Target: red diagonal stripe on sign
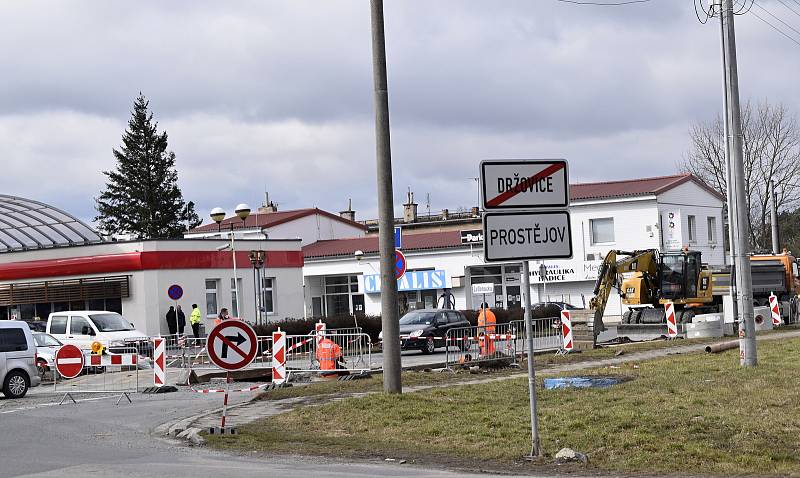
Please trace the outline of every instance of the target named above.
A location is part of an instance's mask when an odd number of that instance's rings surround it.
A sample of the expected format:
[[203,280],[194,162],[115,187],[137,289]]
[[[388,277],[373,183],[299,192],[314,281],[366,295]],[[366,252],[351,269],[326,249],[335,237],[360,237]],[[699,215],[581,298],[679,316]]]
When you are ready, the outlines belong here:
[[242,358],[246,358],[247,356],[238,346],[234,344],[230,341],[223,335],[220,332],[219,336],[220,340],[230,348],[232,349],[239,354]]
[[[488,201],[487,202],[487,206],[491,207],[495,207],[500,205],[511,198],[522,192],[521,188],[513,188],[502,193]],[[557,163],[549,166],[543,170],[527,178],[527,183],[535,182],[549,176],[554,173],[564,168],[564,163]]]
[[281,347],[283,348],[278,349],[274,354],[274,357],[277,362],[281,364],[285,363],[285,348]]
[[562,322],[562,335],[567,336],[570,331],[570,330],[565,323]]
[[165,368],[165,356],[162,352],[156,359],[156,365],[159,370],[163,371]]

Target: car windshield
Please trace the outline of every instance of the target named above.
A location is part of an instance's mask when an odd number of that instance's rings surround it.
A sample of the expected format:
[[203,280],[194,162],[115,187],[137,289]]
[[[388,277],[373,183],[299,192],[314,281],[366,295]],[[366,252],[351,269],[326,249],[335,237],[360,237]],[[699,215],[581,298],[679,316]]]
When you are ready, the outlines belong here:
[[99,331],[104,332],[126,331],[133,330],[132,326],[120,315],[116,313],[106,313],[104,314],[93,314],[89,316],[97,327]]
[[40,347],[44,347],[59,346],[63,344],[52,336],[48,334],[39,333],[37,334],[33,334],[36,345]]
[[412,324],[417,325],[430,325],[433,323],[436,312],[426,312],[414,311],[408,313],[400,319],[399,324],[402,325],[408,325]]

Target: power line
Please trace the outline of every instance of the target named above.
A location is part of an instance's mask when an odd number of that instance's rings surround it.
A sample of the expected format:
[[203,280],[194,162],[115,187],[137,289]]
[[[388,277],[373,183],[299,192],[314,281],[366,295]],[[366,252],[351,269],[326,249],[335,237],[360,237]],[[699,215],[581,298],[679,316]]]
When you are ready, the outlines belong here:
[[793,42],[800,46],[800,41],[791,36],[778,28],[774,25],[765,19],[754,12],[751,12],[754,16],[769,26],[773,29]]
[[796,29],[769,11],[759,4],[757,3],[753,3],[757,6],[762,10],[780,22],[793,31],[799,35],[800,35],[800,31]]
[[626,5],[642,3],[647,3],[653,0],[626,0],[615,2],[596,2],[592,1],[572,0],[556,0],[560,2],[573,4],[578,5],[605,6],[622,6]]
[[786,8],[794,13],[799,16],[800,16],[800,12],[799,12],[795,10],[787,4],[783,2],[785,1],[783,0],[777,0],[782,4],[786,7]]

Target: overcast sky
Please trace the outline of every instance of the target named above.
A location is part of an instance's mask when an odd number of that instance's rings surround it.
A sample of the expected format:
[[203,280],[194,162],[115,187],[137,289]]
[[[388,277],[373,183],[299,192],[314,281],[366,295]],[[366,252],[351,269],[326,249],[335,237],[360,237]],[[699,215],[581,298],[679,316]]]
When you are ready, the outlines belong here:
[[[351,197],[359,219],[373,218],[377,208],[369,8],[368,0],[146,1],[100,1],[42,2],[26,0],[0,2],[0,53],[3,71],[0,92],[0,192],[43,200],[89,220],[94,216],[94,199],[105,184],[101,171],[115,168],[112,149],[118,147],[136,94],[144,93],[177,158],[180,182],[186,200],[194,200],[204,218],[215,205],[230,211],[241,201],[258,207],[266,189],[281,210],[316,206],[337,213]],[[622,7],[578,6],[553,0],[388,0],[385,9],[395,199],[398,212],[410,185],[424,212],[426,192],[430,194],[432,211],[476,205],[475,177],[480,159],[564,157],[570,161],[572,182],[674,174],[689,145],[687,130],[692,122],[711,119],[720,112],[722,90],[718,20],[699,24],[691,0],[658,0]],[[800,31],[800,5],[784,0],[758,0],[751,13],[736,18],[741,97],[786,103],[794,113],[799,111],[800,47],[752,15],[756,14],[800,38],[766,11]]]

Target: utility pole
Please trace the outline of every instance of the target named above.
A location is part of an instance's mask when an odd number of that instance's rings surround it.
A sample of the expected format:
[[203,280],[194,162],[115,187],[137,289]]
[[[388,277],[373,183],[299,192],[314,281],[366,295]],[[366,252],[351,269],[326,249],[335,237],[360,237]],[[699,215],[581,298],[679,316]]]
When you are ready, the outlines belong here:
[[722,0],[714,6],[719,7],[723,76],[723,109],[724,143],[724,154],[726,169],[726,187],[728,223],[728,233],[730,272],[729,294],[731,298],[733,323],[738,323],[738,309],[735,262],[736,238],[737,224],[734,197],[735,193],[731,169],[730,140],[730,125],[727,71],[727,55],[725,45],[725,17],[723,13]]
[[[538,458],[542,456],[540,437],[538,427],[538,420],[535,371],[534,362],[534,334],[531,310],[531,296],[529,260],[523,260],[522,281],[524,308],[524,316],[526,336],[526,345],[528,353],[528,379],[530,412],[531,420],[531,458]],[[544,276],[540,279],[544,282]]]
[[739,322],[740,365],[747,367],[757,366],[757,356],[753,307],[752,281],[751,274],[749,232],[749,220],[745,192],[741,116],[740,109],[733,6],[733,0],[724,0],[722,16],[724,16],[726,73],[731,121],[731,173],[733,180],[735,194],[734,198],[737,220],[737,240],[734,265],[737,279]]
[[772,248],[773,254],[780,254],[780,249],[777,208],[777,194],[775,190],[775,181],[770,179],[770,186],[769,190],[770,198],[771,235],[772,237]]
[[372,35],[372,46],[376,143],[377,178],[379,229],[379,245],[381,280],[381,300],[383,343],[383,361],[384,393],[402,393],[398,303],[397,296],[397,282],[395,278],[394,215],[389,118],[383,7],[383,0],[370,0]]

